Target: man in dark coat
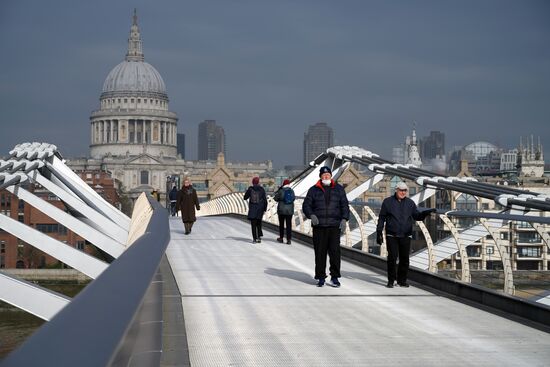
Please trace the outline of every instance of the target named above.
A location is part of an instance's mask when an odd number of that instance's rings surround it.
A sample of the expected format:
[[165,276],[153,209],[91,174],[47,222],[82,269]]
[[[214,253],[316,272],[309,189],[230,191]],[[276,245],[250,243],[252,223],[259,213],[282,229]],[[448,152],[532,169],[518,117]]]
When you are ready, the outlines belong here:
[[252,233],[253,239],[253,243],[261,243],[261,237],[263,236],[262,227],[262,219],[264,214],[267,209],[267,197],[264,188],[259,183],[259,177],[254,177],[252,181],[253,185],[248,188],[244,196],[244,200],[249,200],[248,211],[247,217],[251,222]]
[[[386,230],[387,258],[388,288],[393,288],[395,280],[401,287],[408,287],[407,276],[409,265],[410,241],[411,241],[413,220],[420,221],[424,220],[429,214],[436,211],[436,209],[431,209],[421,212],[419,212],[414,201],[407,197],[408,188],[405,182],[400,182],[396,185],[395,194],[385,199],[382,204],[377,225],[377,238],[376,242],[381,245],[383,241],[383,234],[384,224]],[[399,256],[399,263],[396,276],[396,261]]]
[[294,206],[295,194],[290,185],[290,180],[286,179],[283,182],[283,186],[276,192],[274,196],[274,200],[278,202],[277,212],[279,221],[279,231],[280,237],[276,239],[278,242],[283,243],[283,241],[285,230],[285,223],[286,225],[286,232],[287,244],[290,245],[291,243],[292,227],[292,219],[294,212]]
[[197,195],[196,191],[191,184],[189,179],[185,178],[184,183],[181,189],[177,194],[176,211],[181,211],[182,220],[184,224],[185,230],[185,234],[188,235],[191,231],[193,225],[196,220],[195,209],[200,211],[200,206]]
[[343,187],[332,180],[332,173],[329,167],[325,166],[320,169],[320,180],[312,187],[308,191],[302,209],[306,217],[311,219],[311,223],[313,227],[313,239],[315,255],[315,277],[318,281],[317,286],[320,287],[324,286],[326,275],[326,258],[328,253],[330,260],[330,265],[329,269],[331,277],[331,282],[333,286],[338,287],[341,285],[338,279],[341,277],[340,270],[340,240],[341,232],[345,230],[346,223],[349,219],[350,212],[347,197]]

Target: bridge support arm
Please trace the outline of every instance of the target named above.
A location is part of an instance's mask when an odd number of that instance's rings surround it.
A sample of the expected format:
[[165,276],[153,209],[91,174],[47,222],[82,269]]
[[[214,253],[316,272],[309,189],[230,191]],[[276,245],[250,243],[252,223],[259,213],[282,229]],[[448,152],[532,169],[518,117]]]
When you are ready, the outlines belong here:
[[69,207],[89,219],[90,219],[91,223],[95,223],[97,227],[96,229],[101,230],[108,235],[120,243],[125,243],[128,236],[128,231],[122,228],[109,219],[85,204],[82,200],[78,199],[75,195],[66,191],[43,176],[39,172],[35,171],[29,174],[29,178],[41,185],[64,202]]
[[0,299],[32,314],[44,320],[48,321],[53,317],[70,302],[70,298],[64,296],[9,275],[4,273],[0,272]]
[[504,292],[511,295],[514,295],[515,289],[513,278],[513,273],[510,258],[507,254],[506,249],[503,242],[500,238],[500,234],[491,227],[488,221],[484,218],[480,218],[480,222],[491,235],[495,243],[500,255],[502,261],[504,272]]
[[108,264],[57,240],[2,214],[0,214],[0,228],[38,249],[45,252],[81,272],[94,279],[102,273],[107,268]]
[[91,206],[95,208],[109,218],[120,225],[127,230],[130,224],[130,218],[110,204],[86,183],[57,157],[54,155],[51,163],[46,160],[46,166],[52,171],[54,175],[74,192]]
[[7,190],[48,216],[71,230],[106,252],[110,255],[116,258],[125,250],[124,246],[96,229],[82,222],[78,219],[68,214],[62,210],[22,188],[17,186],[10,186]]
[[457,246],[457,248],[461,258],[461,280],[468,283],[471,283],[471,276],[469,266],[469,259],[466,251],[466,247],[464,246],[463,242],[460,238],[459,232],[456,227],[449,218],[445,214],[438,215],[441,219],[447,226],[451,232],[453,238]]

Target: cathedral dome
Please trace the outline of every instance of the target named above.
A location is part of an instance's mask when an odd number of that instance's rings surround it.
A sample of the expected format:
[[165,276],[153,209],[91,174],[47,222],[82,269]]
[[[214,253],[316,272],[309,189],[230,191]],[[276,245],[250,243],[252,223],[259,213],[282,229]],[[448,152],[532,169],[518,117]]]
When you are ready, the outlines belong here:
[[[98,160],[107,157],[125,159],[146,154],[159,160],[168,159],[175,159],[177,155],[177,115],[169,110],[165,84],[163,79],[157,70],[144,60],[140,32],[137,22],[137,13],[134,9],[134,15],[125,59],[111,70],[104,82],[102,92],[100,96],[100,108],[90,115],[91,133],[90,155]],[[147,184],[152,177],[141,176],[141,183]],[[132,182],[133,187],[140,184]]]
[[146,92],[166,94],[166,89],[165,84],[159,72],[151,65],[144,61],[131,61],[125,60],[114,67],[108,75],[103,85],[102,93],[115,92]]
[[137,24],[137,16],[134,12],[133,22],[128,43],[128,51],[124,60],[111,70],[104,82],[102,92],[102,97],[107,97],[117,95],[130,95],[143,94],[149,96],[154,96],[167,99],[165,84],[159,72],[151,65],[144,61],[144,55],[142,49],[142,43],[139,28]]

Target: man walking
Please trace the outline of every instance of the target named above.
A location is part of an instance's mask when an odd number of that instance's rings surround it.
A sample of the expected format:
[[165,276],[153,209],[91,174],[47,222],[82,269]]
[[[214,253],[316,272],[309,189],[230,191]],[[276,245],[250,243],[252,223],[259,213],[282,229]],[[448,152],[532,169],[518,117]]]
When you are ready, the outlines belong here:
[[[386,229],[387,259],[387,268],[388,282],[386,287],[393,288],[395,280],[397,280],[397,284],[402,287],[409,287],[407,280],[407,276],[409,265],[410,241],[411,241],[413,220],[420,221],[424,220],[429,214],[436,211],[436,209],[429,209],[420,213],[414,201],[407,197],[408,188],[405,182],[399,182],[395,188],[395,194],[387,198],[383,201],[379,216],[377,227],[377,237],[376,242],[382,245],[384,224]],[[399,264],[396,275],[396,261],[399,256]]]
[[285,179],[281,188],[276,192],[274,196],[274,200],[278,202],[277,212],[279,221],[279,238],[277,238],[277,242],[283,243],[284,239],[285,229],[285,223],[286,225],[286,232],[287,244],[290,245],[291,243],[292,229],[292,219],[294,212],[294,208],[295,194],[293,190],[290,186],[290,179]]
[[169,193],[170,206],[171,212],[171,216],[175,216],[176,214],[176,208],[178,191],[176,186],[173,186],[172,190]]
[[333,286],[338,287],[342,284],[337,279],[341,277],[340,270],[340,240],[341,232],[345,230],[346,223],[349,219],[349,204],[343,187],[332,179],[332,173],[329,167],[325,166],[321,168],[319,173],[320,179],[314,186],[309,189],[303,203],[302,209],[306,217],[311,219],[311,223],[313,227],[313,239],[315,255],[315,277],[318,281],[317,286],[321,287],[325,284],[326,272],[326,258],[328,253],[330,260],[330,265],[329,269],[331,277],[331,282]]

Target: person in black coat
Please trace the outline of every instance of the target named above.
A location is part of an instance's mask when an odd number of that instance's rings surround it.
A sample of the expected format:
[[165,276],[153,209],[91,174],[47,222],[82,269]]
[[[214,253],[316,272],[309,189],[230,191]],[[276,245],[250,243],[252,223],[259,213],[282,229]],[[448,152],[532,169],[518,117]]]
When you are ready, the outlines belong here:
[[175,216],[176,214],[176,206],[178,191],[176,186],[173,186],[172,190],[169,193],[170,206],[171,212],[171,216]]
[[285,223],[286,225],[286,232],[287,244],[291,245],[292,227],[292,219],[294,212],[294,208],[295,194],[293,190],[290,186],[290,179],[285,179],[282,186],[277,191],[274,196],[274,200],[278,203],[277,211],[279,223],[279,238],[277,238],[277,242],[283,243],[285,231]]
[[338,279],[341,277],[340,270],[340,238],[341,234],[345,229],[350,214],[349,205],[346,194],[343,187],[332,180],[332,173],[329,167],[325,166],[320,169],[320,180],[312,187],[308,191],[303,203],[302,209],[306,217],[310,219],[313,227],[313,239],[315,255],[315,277],[318,281],[317,286],[321,287],[324,285],[326,276],[326,258],[328,253],[330,260],[330,265],[329,269],[331,277],[331,282],[333,286],[338,287],[341,285]]
[[266,193],[263,187],[259,185],[260,177],[254,177],[252,181],[253,185],[248,188],[244,196],[244,200],[249,200],[248,213],[247,217],[251,222],[251,226],[253,239],[253,243],[261,243],[261,237],[263,236],[262,227],[262,219],[264,214],[267,209],[267,198]]
[[[408,287],[407,278],[409,263],[410,244],[412,233],[413,220],[418,221],[422,221],[431,213],[436,211],[436,209],[430,209],[422,212],[418,211],[417,207],[414,201],[407,197],[408,188],[405,182],[400,182],[396,185],[395,194],[385,199],[382,204],[377,225],[377,237],[376,242],[382,245],[383,237],[383,230],[385,224],[387,245],[387,266],[388,282],[386,286],[393,289],[395,279],[401,287]],[[399,264],[396,275],[396,262],[398,256],[399,258]]]
[[184,184],[181,189],[177,194],[176,207],[176,211],[181,211],[181,217],[184,224],[185,230],[185,234],[187,235],[191,233],[193,224],[196,220],[196,215],[195,210],[200,210],[200,206],[196,190],[193,187],[189,179],[185,177]]

